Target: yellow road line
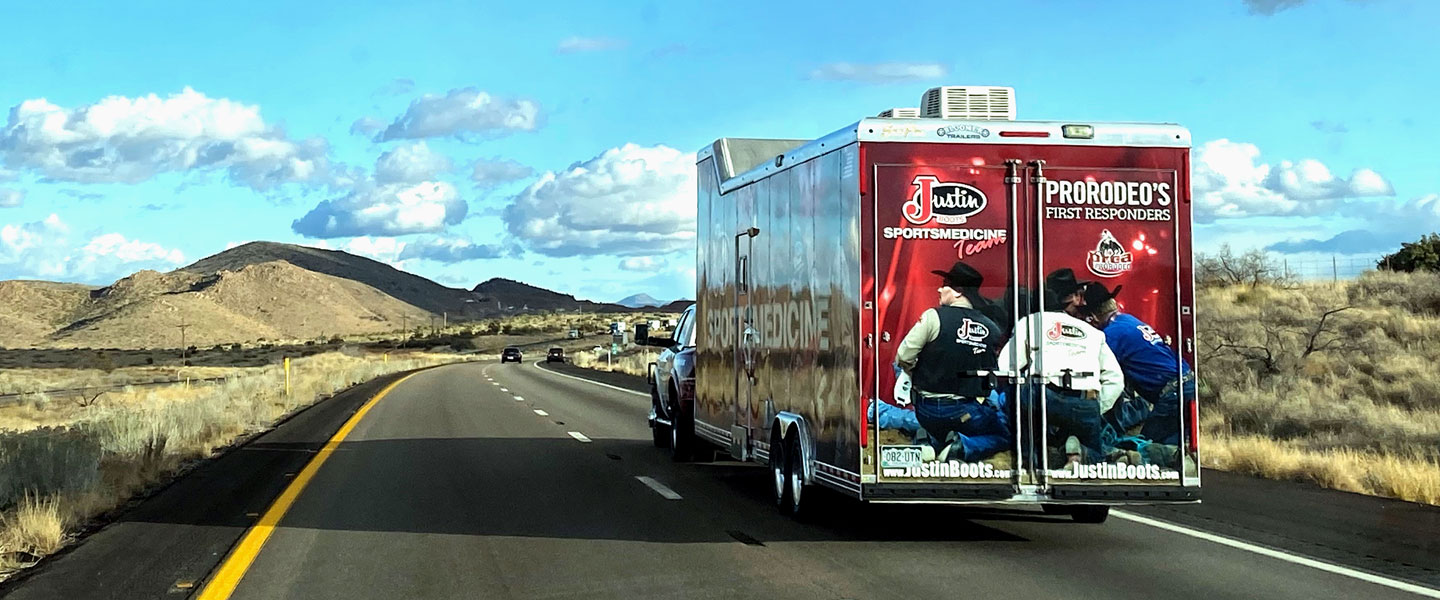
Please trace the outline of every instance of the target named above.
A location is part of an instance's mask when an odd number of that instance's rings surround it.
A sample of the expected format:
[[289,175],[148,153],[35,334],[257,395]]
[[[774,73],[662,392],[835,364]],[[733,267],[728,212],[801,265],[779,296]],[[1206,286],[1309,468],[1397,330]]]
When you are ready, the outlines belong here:
[[266,511],[258,523],[251,527],[227,557],[199,595],[197,600],[224,600],[230,597],[281,520],[322,465],[369,411],[375,405],[395,388],[416,374],[412,373],[394,382],[378,393],[349,418]]

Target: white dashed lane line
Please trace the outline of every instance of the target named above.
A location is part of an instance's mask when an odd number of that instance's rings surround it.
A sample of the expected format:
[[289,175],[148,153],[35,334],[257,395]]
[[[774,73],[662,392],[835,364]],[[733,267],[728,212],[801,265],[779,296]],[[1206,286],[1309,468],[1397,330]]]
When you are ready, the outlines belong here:
[[523,402],[524,398],[520,396],[514,396],[514,400],[517,402]]
[[582,433],[577,431],[571,431],[567,433],[573,438],[583,443],[590,443],[593,441]]
[[683,498],[677,493],[663,484],[648,476],[636,476],[636,479],[640,481],[663,497],[668,500],[680,500]]
[[500,391],[507,393],[509,392],[508,388],[502,387],[501,386]]
[[540,416],[549,416],[549,413],[543,410],[539,409],[534,409],[534,413]]

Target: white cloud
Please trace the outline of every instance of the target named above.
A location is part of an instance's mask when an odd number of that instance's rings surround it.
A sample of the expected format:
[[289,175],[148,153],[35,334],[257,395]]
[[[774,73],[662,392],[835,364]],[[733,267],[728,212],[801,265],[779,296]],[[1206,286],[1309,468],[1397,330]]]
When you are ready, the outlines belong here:
[[407,244],[392,237],[376,237],[362,236],[351,239],[338,248],[325,248],[329,249],[338,249],[356,255],[374,259],[400,268],[404,265],[401,254]]
[[584,254],[612,254],[626,256],[642,256],[694,247],[696,220],[694,155],[663,146],[647,147],[627,144],[558,172],[547,172],[512,199],[502,216],[510,233],[534,251],[550,256],[568,256]]
[[4,208],[17,207],[21,205],[25,195],[24,191],[5,188],[0,188],[0,208]]
[[1348,179],[1336,178],[1325,165],[1313,159],[1305,159],[1298,162],[1284,161],[1273,165],[1257,162],[1261,153],[1256,145],[1221,139],[1205,143],[1195,150],[1193,159],[1192,182],[1197,218],[1204,221],[1220,218],[1235,218],[1255,216],[1305,216],[1331,213],[1343,200],[1362,197],[1391,196],[1395,193],[1390,183],[1370,169],[1356,169]]
[[540,121],[540,106],[531,100],[498,98],[476,88],[451,89],[446,95],[427,94],[413,101],[405,112],[374,138],[379,142],[395,140],[475,134],[490,137],[503,135],[516,131],[532,131],[538,128]]
[[668,262],[662,259],[658,259],[652,256],[640,256],[625,258],[620,261],[618,267],[620,270],[636,272],[654,272],[667,266]]
[[812,71],[809,75],[810,79],[873,82],[904,82],[936,79],[943,77],[949,72],[945,65],[937,63],[888,62],[862,64],[858,63],[838,62],[824,65]]
[[292,222],[292,230],[307,237],[328,238],[375,235],[390,236],[417,233],[434,233],[463,220],[469,207],[459,196],[455,187],[449,183],[427,181],[413,184],[375,184],[364,181],[344,197],[322,201],[303,217]]
[[55,213],[41,221],[0,227],[0,279],[37,278],[96,283],[108,283],[142,269],[170,269],[184,264],[185,258],[181,251],[164,247],[159,244],[129,239],[117,232],[97,235],[78,247],[70,239],[71,229]]
[[14,168],[32,170],[55,180],[95,183],[114,182],[137,183],[161,173],[197,170],[224,170],[233,182],[263,190],[291,182],[323,182],[328,166],[328,147],[322,139],[295,141],[261,118],[258,106],[208,97],[188,87],[163,99],[155,94],[134,98],[111,96],[87,106],[67,110],[42,98],[23,101],[10,109],[8,121],[0,132],[0,161]]
[[376,118],[367,116],[356,120],[352,124],[349,131],[353,134],[370,138],[386,127],[385,122]]
[[629,45],[627,41],[617,39],[600,37],[577,37],[573,36],[563,40],[558,44],[557,51],[561,53],[570,53],[599,51],[621,49]]
[[378,158],[375,168],[375,179],[380,183],[414,183],[434,180],[438,175],[453,170],[453,165],[449,158],[431,150],[423,140],[410,144],[400,146],[384,153]]
[[534,173],[534,169],[513,160],[493,158],[494,159],[479,159],[473,164],[471,178],[480,188],[492,188],[507,183],[530,177]]
[[449,239],[436,237],[407,243],[399,255],[400,259],[421,259],[447,263],[454,263],[474,260],[498,258],[514,254],[513,250],[499,244],[474,244],[471,240],[460,238]]

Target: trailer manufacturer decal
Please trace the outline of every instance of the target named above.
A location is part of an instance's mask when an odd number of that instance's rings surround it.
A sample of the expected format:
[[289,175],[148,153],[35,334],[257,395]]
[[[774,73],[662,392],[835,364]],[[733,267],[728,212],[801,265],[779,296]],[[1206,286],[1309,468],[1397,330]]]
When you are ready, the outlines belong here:
[[937,128],[936,134],[942,137],[958,139],[979,139],[988,138],[990,132],[988,129],[968,124],[958,124]]
[[1095,249],[1087,254],[1087,268],[1097,276],[1108,278],[1118,277],[1131,270],[1133,266],[1133,257],[1108,229],[1102,231],[1100,240]]
[[943,182],[933,175],[917,175],[911,184],[916,186],[910,200],[904,204],[902,213],[906,220],[915,225],[923,225],[933,220],[946,225],[964,225],[969,217],[979,213],[985,208],[988,202],[983,192],[970,184]]

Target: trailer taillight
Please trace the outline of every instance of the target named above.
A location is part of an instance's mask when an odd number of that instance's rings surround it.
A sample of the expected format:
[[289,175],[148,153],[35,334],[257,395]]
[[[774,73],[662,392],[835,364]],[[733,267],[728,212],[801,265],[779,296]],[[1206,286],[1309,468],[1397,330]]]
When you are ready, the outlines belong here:
[[1050,137],[1050,133],[1045,131],[1001,131],[998,136],[1003,137],[1030,138],[1046,138]]
[[1200,432],[1198,414],[1198,401],[1194,398],[1187,399],[1188,408],[1187,415],[1188,429],[1187,449],[1190,454],[1196,454],[1198,450],[1198,441]]

